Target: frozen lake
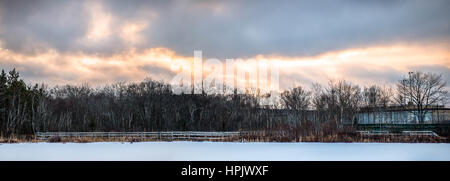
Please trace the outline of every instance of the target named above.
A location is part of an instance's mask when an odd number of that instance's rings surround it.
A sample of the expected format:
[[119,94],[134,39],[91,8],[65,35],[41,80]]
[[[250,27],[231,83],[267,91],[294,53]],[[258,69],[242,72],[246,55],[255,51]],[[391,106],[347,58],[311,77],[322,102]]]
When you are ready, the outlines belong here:
[[435,160],[450,161],[450,144],[418,143],[304,143],[244,143],[222,142],[145,142],[131,143],[104,142],[100,143],[30,143],[8,144],[0,144],[0,160],[4,161],[9,160],[121,160],[164,161],[266,161],[322,161],[355,160],[361,161],[366,160],[397,161]]

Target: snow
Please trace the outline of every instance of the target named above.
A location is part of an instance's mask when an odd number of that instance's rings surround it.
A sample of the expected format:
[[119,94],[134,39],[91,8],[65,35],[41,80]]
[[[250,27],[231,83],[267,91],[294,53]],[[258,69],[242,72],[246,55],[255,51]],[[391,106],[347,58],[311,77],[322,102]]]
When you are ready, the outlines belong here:
[[9,160],[76,160],[115,160],[170,161],[337,161],[341,160],[372,161],[412,161],[433,160],[450,161],[450,144],[420,143],[305,143],[248,143],[226,142],[145,142],[131,143],[109,142],[100,142],[96,143],[34,143],[0,144],[0,160],[4,161]]

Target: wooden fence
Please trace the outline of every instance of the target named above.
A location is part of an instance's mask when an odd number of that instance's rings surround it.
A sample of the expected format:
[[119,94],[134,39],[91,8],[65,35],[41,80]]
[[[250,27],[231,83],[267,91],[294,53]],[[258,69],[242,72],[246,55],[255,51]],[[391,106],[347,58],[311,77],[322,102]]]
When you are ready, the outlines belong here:
[[438,134],[432,131],[403,131],[400,133],[393,133],[389,131],[382,131],[376,130],[374,131],[356,131],[358,134],[366,136],[431,136],[440,137]]
[[57,137],[66,138],[70,137],[74,138],[89,137],[118,138],[120,137],[137,138],[147,139],[166,140],[223,140],[231,138],[237,136],[241,135],[241,132],[213,132],[191,131],[167,131],[163,132],[37,132],[35,135],[37,139],[42,140],[46,140],[53,137]]

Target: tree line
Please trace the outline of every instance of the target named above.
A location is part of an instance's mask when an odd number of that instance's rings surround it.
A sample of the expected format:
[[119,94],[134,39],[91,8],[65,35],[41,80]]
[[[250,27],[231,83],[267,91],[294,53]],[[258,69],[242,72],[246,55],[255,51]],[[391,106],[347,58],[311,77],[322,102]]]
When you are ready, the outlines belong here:
[[[330,81],[328,85],[314,84],[311,90],[299,86],[285,91],[281,95],[281,104],[268,108],[258,105],[258,96],[247,94],[216,95],[196,94],[173,94],[170,85],[160,81],[156,81],[148,78],[138,83],[128,83],[122,82],[94,88],[86,84],[78,85],[60,85],[51,87],[44,85],[27,85],[20,77],[19,73],[14,69],[6,73],[3,69],[0,76],[0,136],[23,135],[31,135],[39,131],[170,131],[174,130],[187,131],[191,130],[200,131],[257,130],[268,129],[277,129],[289,127],[308,126],[308,129],[320,129],[333,123],[333,129],[337,129],[343,124],[344,120],[352,120],[357,112],[363,107],[386,107],[392,105],[406,106],[415,105],[418,114],[422,114],[429,106],[445,102],[449,96],[441,75],[429,73],[414,72],[398,82],[395,89],[374,85],[361,88],[357,85],[344,80],[338,81]],[[294,112],[294,124],[287,124],[280,114],[284,112]],[[314,109],[314,120],[306,116],[306,112]]]

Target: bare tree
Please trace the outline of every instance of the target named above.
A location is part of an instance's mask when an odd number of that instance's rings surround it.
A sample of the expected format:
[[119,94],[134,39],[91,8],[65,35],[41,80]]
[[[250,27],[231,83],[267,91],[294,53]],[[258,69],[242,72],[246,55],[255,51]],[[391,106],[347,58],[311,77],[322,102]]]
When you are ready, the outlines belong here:
[[368,107],[372,108],[379,107],[385,107],[389,106],[392,102],[393,92],[392,94],[392,89],[391,89],[387,87],[383,87],[376,85],[372,85],[364,88],[362,94],[362,101],[363,107]]
[[335,82],[330,80],[329,86],[327,90],[327,104],[328,110],[334,115],[334,119],[339,121],[341,126],[345,121],[350,121],[353,123],[354,117],[358,111],[360,106],[361,98],[361,91],[359,86],[355,85],[344,80]]
[[423,123],[425,119],[425,115],[428,113],[428,109],[436,105],[440,104],[444,104],[448,98],[448,92],[445,88],[446,84],[442,79],[442,75],[438,75],[431,73],[413,72],[409,72],[409,76],[401,80],[397,83],[397,96],[395,100],[398,104],[406,109],[410,110],[418,119],[419,123]]
[[[302,134],[306,134],[312,131],[317,133],[330,134],[343,126],[344,121],[354,122],[358,111],[363,106],[372,106],[385,107],[391,104],[392,93],[390,89],[373,85],[362,90],[357,85],[344,81],[332,81],[326,86],[314,85],[312,91],[307,90],[301,87],[296,87],[282,93],[281,97],[285,110],[260,106],[257,95],[236,93],[227,95],[218,94],[214,95],[200,94],[188,95],[184,94],[178,95],[173,93],[169,84],[148,79],[139,83],[118,83],[102,87],[92,88],[86,84],[78,86],[74,85],[59,86],[48,88],[44,86],[27,86],[19,77],[19,73],[14,70],[7,75],[3,70],[0,76],[0,136],[21,135],[30,135],[37,131],[140,131],[185,130],[272,130],[286,127],[287,120],[295,120],[296,126],[288,129],[302,128]],[[417,113],[419,118],[423,121],[425,113],[430,106],[444,102],[447,98],[448,93],[440,75],[417,73],[411,73],[409,77],[398,82],[396,101],[402,106],[415,105],[413,112]],[[312,114],[306,112],[309,108],[317,110]]]
[[312,96],[311,100],[312,108],[315,109],[315,113],[314,120],[315,126],[318,127],[322,123],[330,120],[330,114],[329,114],[327,102],[328,102],[328,97],[324,88],[319,84],[318,83],[314,83],[312,87]]
[[291,90],[288,90],[282,93],[281,97],[283,100],[286,107],[286,108],[290,109],[299,110],[305,110],[309,107],[310,103],[311,93],[300,86],[296,87]]
[[296,87],[291,90],[287,90],[281,94],[281,99],[283,100],[285,107],[289,110],[294,110],[297,114],[300,120],[301,121],[305,121],[306,118],[304,112],[309,108],[311,101],[311,92],[307,90],[306,90],[300,86]]

